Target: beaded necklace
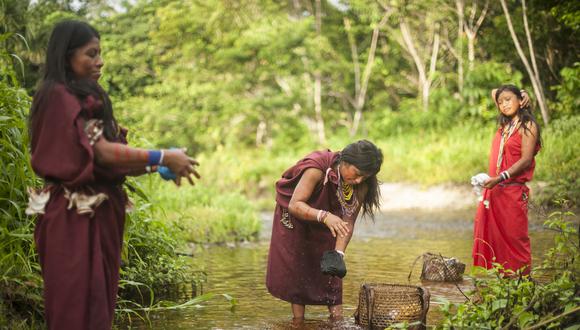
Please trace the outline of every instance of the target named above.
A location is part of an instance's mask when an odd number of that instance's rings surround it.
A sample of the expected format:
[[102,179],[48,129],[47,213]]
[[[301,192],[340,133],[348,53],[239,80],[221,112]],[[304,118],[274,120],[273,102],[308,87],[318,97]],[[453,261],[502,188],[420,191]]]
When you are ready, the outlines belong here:
[[338,167],[338,172],[339,184],[336,193],[339,202],[341,206],[343,216],[350,217],[354,215],[359,206],[359,202],[354,193],[354,189],[353,186],[344,182],[343,181],[340,174],[340,164]]
[[507,141],[511,136],[517,127],[519,123],[519,118],[515,118],[517,119],[511,121],[508,127],[504,126],[502,129],[501,139],[499,149],[496,167],[496,175],[498,175],[500,171],[500,167],[502,162],[503,157],[503,153],[504,147],[507,142]]
[[341,182],[342,195],[343,195],[346,201],[350,201],[353,195],[353,190],[354,192],[353,186],[344,182]]

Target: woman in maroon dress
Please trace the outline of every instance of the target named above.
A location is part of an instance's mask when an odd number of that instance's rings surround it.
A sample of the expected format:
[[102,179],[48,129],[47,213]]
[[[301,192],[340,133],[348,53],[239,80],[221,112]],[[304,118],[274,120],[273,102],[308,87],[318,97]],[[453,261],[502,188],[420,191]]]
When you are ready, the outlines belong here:
[[35,237],[44,282],[45,316],[49,329],[110,329],[112,325],[119,275],[120,258],[127,198],[121,187],[126,175],[138,175],[153,171],[159,166],[166,166],[165,171],[176,174],[176,184],[183,176],[193,183],[191,174],[199,177],[193,166],[198,164],[181,150],[143,150],[126,146],[125,131],[116,124],[109,98],[97,82],[103,65],[100,52],[99,33],[88,24],[76,21],[64,21],[55,26],[48,45],[46,60],[46,71],[33,99],[30,121],[32,168],[45,182],[44,189],[37,191],[30,190],[29,214],[38,214]]
[[489,160],[489,179],[484,183],[483,200],[479,203],[474,225],[474,238],[473,253],[474,265],[484,267],[488,269],[493,267],[493,263],[501,264],[505,270],[515,271],[521,270],[523,274],[529,273],[531,265],[531,251],[528,233],[528,206],[529,188],[524,184],[532,179],[535,166],[534,158],[541,146],[540,129],[527,103],[527,97],[522,97],[522,92],[516,87],[512,85],[506,85],[493,91],[492,95],[499,109],[499,126],[492,144]]
[[[352,235],[355,222],[362,205],[364,215],[372,216],[379,206],[380,195],[377,177],[383,158],[381,151],[369,141],[362,140],[349,145],[340,152],[323,151],[313,152],[287,170],[276,184],[276,206],[274,216],[271,243],[269,252],[266,285],[272,295],[283,300],[290,302],[294,318],[297,322],[304,319],[305,305],[326,305],[332,317],[342,317],[342,281],[341,277],[326,275],[321,272],[321,260],[325,251],[343,256]],[[345,269],[340,276],[344,276]]]

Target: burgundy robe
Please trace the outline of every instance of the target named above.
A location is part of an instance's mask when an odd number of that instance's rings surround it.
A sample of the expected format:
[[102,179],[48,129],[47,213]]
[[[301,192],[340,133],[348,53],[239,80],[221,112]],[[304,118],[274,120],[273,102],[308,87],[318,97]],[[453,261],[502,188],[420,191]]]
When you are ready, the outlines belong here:
[[[511,178],[497,185],[493,188],[484,190],[482,200],[478,206],[474,224],[474,242],[472,254],[475,266],[479,266],[487,268],[492,268],[494,262],[501,264],[507,269],[515,271],[524,268],[524,273],[529,273],[531,265],[531,254],[530,239],[528,233],[528,206],[529,188],[524,184],[533,178],[535,159],[531,165],[519,175]],[[500,173],[508,169],[521,158],[521,150],[522,138],[520,133],[516,131],[507,139],[503,151],[502,162],[499,169]],[[489,175],[492,177],[497,175],[497,162],[501,136],[501,127],[497,132],[492,143],[489,162]],[[488,208],[483,202],[488,201]],[[535,151],[539,151],[539,146]]]
[[[45,209],[45,214],[38,217],[34,236],[39,256],[44,282],[45,316],[49,329],[110,329],[112,325],[119,277],[120,255],[123,237],[126,197],[121,187],[124,177],[121,171],[102,167],[95,163],[93,150],[83,129],[85,120],[92,118],[97,111],[102,111],[99,105],[90,96],[86,102],[81,102],[62,85],[56,85],[41,106],[33,128],[33,138],[31,142],[32,166],[37,175],[52,183],[50,199]],[[78,214],[76,208],[68,210],[63,186],[72,191],[91,193],[105,193],[109,198],[96,208],[93,216]],[[119,142],[127,143],[122,135]]]
[[304,221],[289,214],[289,220],[294,228],[287,228],[281,221],[283,212],[287,211],[288,205],[296,186],[306,169],[315,168],[326,174],[327,182],[320,182],[315,188],[307,204],[317,209],[326,210],[342,218],[342,211],[336,194],[338,186],[338,177],[334,170],[327,171],[338,157],[338,153],[334,153],[330,151],[318,151],[307,156],[285,172],[282,177],[276,184],[276,207],[274,215],[271,242],[269,251],[266,284],[269,291],[273,296],[292,303],[307,305],[335,305],[342,304],[342,282],[341,278],[323,275],[320,269],[320,263],[323,252],[329,250],[334,250],[336,240],[324,224],[311,221]]

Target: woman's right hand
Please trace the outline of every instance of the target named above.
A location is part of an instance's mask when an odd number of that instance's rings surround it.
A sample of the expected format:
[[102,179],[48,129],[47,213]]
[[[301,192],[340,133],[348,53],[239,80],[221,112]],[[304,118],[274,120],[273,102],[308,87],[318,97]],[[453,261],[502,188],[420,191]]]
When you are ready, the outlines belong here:
[[339,235],[342,237],[348,235],[349,231],[350,231],[348,222],[344,221],[339,217],[329,212],[324,221],[325,224],[329,229],[334,237],[338,237],[336,236]]
[[167,166],[171,171],[177,175],[177,180],[176,178],[175,183],[179,186],[181,181],[181,177],[186,177],[191,185],[195,184],[191,176],[193,174],[197,179],[201,179],[199,174],[194,167],[200,164],[194,159],[188,156],[185,153],[183,149],[171,149],[169,150],[164,150],[164,156],[162,165]]
[[529,94],[525,91],[522,90],[521,94],[522,98],[522,99],[520,102],[520,106],[524,108],[528,107],[530,104],[530,99]]
[[501,182],[501,177],[499,176],[497,176],[495,177],[488,178],[485,182],[484,181],[483,188],[489,189],[492,189],[498,184]]

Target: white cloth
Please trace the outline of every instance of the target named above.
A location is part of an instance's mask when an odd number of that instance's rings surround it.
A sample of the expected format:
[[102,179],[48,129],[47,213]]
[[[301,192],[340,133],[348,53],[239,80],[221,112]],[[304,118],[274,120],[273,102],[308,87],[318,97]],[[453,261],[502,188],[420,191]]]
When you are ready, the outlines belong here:
[[481,196],[484,184],[490,177],[488,174],[484,173],[481,173],[477,174],[471,178],[471,185],[472,183],[474,193],[478,196]]

